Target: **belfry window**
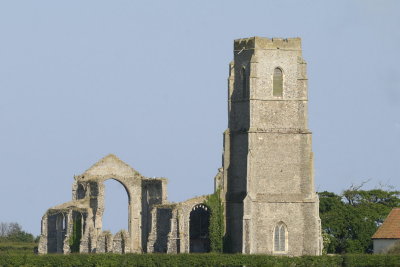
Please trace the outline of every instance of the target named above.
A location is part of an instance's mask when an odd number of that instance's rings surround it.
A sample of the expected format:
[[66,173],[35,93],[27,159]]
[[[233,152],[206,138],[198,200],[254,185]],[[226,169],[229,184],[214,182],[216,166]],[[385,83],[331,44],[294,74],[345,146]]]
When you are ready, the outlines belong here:
[[277,224],[274,230],[274,252],[283,252],[287,251],[287,231],[286,227],[284,223],[281,222]]
[[273,76],[273,96],[282,97],[283,93],[283,73],[281,69],[279,68],[275,68]]
[[248,82],[247,78],[246,71],[245,67],[242,67],[241,72],[242,88],[242,98],[247,98],[248,96]]

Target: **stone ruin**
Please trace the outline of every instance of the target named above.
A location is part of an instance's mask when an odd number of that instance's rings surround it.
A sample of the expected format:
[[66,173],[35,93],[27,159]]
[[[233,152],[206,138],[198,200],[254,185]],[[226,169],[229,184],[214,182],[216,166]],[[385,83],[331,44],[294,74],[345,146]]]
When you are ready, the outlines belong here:
[[[114,155],[110,154],[102,159],[81,175],[75,176],[72,193],[72,201],[50,208],[42,218],[41,235],[38,249],[40,254],[51,253],[62,253],[67,254],[73,252],[71,241],[73,241],[74,225],[80,224],[79,244],[77,252],[90,253],[105,253],[109,252],[118,253],[167,252],[175,253],[180,252],[189,252],[200,248],[194,247],[191,251],[188,232],[190,214],[192,210],[201,209],[207,211],[207,207],[203,203],[207,196],[194,198],[182,203],[168,203],[166,190],[167,178],[148,178],[143,176]],[[128,231],[122,230],[113,236],[110,231],[102,231],[102,218],[104,211],[104,180],[113,179],[122,184],[128,195]]]
[[[302,56],[301,38],[286,39],[253,37],[234,41],[234,59],[229,66],[228,91],[228,128],[224,133],[222,167],[215,178],[215,188],[219,189],[224,212],[225,239],[231,253],[288,255],[295,256],[306,255],[320,255],[322,251],[321,224],[319,216],[319,200],[314,188],[313,155],[311,143],[312,134],[308,128],[308,81],[306,71],[306,63]],[[163,178],[147,178],[113,155],[107,155],[81,175],[75,177],[72,201],[50,208],[42,218],[39,253],[69,253],[73,252],[90,253],[182,253],[210,251],[209,220],[212,210],[204,204],[207,196],[196,197],[180,203],[167,202],[167,180]],[[104,210],[104,181],[114,179],[123,185],[128,195],[128,231],[122,230],[114,235],[102,229],[102,218]]]

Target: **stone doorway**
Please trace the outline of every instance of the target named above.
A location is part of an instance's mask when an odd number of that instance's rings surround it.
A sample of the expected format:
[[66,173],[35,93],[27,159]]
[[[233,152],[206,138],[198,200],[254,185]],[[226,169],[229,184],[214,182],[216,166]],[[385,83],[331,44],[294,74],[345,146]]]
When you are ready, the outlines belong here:
[[210,252],[209,226],[210,224],[210,212],[209,208],[202,204],[197,204],[199,205],[194,206],[190,214],[189,233],[190,231],[190,253],[205,253]]

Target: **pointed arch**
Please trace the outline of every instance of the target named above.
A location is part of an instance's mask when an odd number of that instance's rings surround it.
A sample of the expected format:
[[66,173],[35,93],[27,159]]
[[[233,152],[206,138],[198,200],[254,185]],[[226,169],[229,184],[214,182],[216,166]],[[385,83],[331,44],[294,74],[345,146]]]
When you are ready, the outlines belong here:
[[274,252],[283,253],[288,251],[288,235],[287,226],[282,222],[280,222],[275,226],[274,231],[274,240],[273,245],[274,243]]
[[280,97],[284,96],[283,95],[283,72],[281,68],[277,67],[274,69],[273,80],[273,96]]

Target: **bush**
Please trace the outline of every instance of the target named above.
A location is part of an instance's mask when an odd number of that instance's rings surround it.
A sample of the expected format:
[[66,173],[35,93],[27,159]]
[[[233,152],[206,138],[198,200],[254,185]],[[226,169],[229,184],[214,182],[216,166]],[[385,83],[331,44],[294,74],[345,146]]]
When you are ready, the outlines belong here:
[[127,254],[123,255],[111,254],[84,254],[56,255],[44,255],[40,256],[34,255],[2,255],[0,258],[0,266],[5,267],[13,266],[48,267],[52,266],[73,267],[95,267],[133,266],[142,267],[233,267],[239,266],[270,267],[274,266],[281,267],[315,267],[319,266],[330,267],[337,267],[342,266],[342,259],[340,256],[298,257],[278,257],[262,255],[221,254],[180,254],[176,255],[164,254]]
[[34,251],[37,246],[37,244],[36,243],[18,242],[1,242],[0,245],[0,257],[4,254],[34,254]]
[[378,255],[368,254],[349,254],[343,256],[343,266],[348,267],[400,267],[400,256],[398,255],[386,255],[382,254]]

